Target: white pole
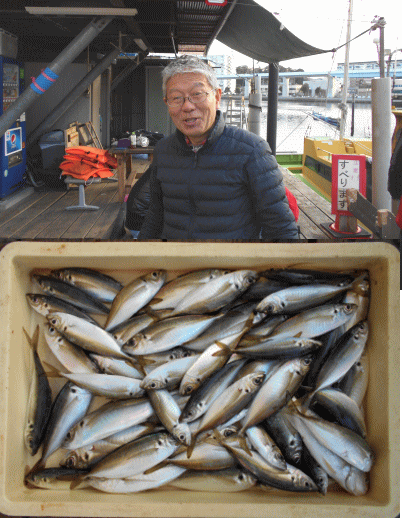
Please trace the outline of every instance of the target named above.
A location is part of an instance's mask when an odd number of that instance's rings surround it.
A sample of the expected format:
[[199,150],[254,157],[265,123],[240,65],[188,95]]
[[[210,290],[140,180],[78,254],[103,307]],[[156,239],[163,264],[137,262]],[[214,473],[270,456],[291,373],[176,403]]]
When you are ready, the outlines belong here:
[[340,134],[340,139],[344,138],[347,113],[347,102],[349,67],[349,56],[351,33],[352,14],[353,8],[353,0],[349,0],[348,17],[347,31],[346,40],[345,55],[344,72],[344,76],[342,94],[342,99],[340,107],[341,109]]
[[248,125],[248,130],[258,135],[262,134],[261,133],[261,121],[262,103],[261,80],[261,76],[257,75],[254,78],[254,91],[249,94],[249,102]]
[[392,211],[392,199],[387,189],[388,179],[388,174],[391,157],[392,144],[391,121],[391,84],[392,82],[390,77],[372,79],[372,155],[373,159],[372,166],[372,202],[376,209],[387,209]]

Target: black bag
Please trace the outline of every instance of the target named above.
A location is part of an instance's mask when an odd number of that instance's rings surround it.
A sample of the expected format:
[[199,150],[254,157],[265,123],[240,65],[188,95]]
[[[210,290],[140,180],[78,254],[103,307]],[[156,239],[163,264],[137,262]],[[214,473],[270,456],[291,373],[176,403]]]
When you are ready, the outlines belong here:
[[126,227],[131,230],[140,230],[146,214],[148,212],[150,201],[150,178],[152,171],[152,166],[149,166],[142,176],[137,181],[132,188],[127,199],[126,206]]
[[65,151],[65,139],[63,130],[54,130],[44,134],[31,146],[27,149],[27,172],[35,188],[43,190],[64,190],[67,188],[61,173],[59,166],[64,159]]
[[391,158],[389,171],[388,174],[388,190],[391,195],[393,199],[400,200],[402,193],[402,129],[398,130],[398,134],[399,133],[395,147]]

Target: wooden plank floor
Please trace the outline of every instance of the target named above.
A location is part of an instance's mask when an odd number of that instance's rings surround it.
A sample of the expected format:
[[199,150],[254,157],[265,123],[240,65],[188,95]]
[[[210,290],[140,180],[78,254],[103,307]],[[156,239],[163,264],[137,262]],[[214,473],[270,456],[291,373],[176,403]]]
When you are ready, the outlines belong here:
[[[13,240],[94,240],[127,239],[127,235],[116,233],[116,229],[121,228],[121,224],[124,214],[124,205],[118,202],[117,195],[117,182],[110,182],[104,181],[99,184],[92,184],[85,188],[85,204],[100,206],[98,211],[78,210],[70,211],[65,208],[78,203],[78,188],[73,188],[67,191],[56,191],[34,192],[7,209],[0,211],[0,240],[4,241]],[[332,239],[320,225],[333,221],[330,203],[313,191],[296,176],[292,174],[286,169],[282,168],[285,184],[296,197],[300,211],[298,224],[300,228],[301,240],[327,240]],[[137,177],[145,170],[149,163],[145,163]]]
[[123,206],[117,200],[117,182],[103,182],[98,184],[92,184],[85,188],[85,204],[99,206],[98,211],[81,210],[66,210],[67,207],[78,204],[78,188],[72,188],[68,190],[38,192],[34,192],[7,209],[0,211],[0,240],[36,240],[47,239],[66,240],[70,239],[79,240],[102,240],[111,238],[115,223]]
[[287,169],[279,166],[283,174],[284,182],[286,186],[296,197],[299,208],[299,217],[298,224],[300,228],[300,238],[306,240],[328,240],[333,238],[325,231],[321,225],[334,222],[335,218],[331,213],[331,203],[323,198],[302,181],[298,176],[293,174]]

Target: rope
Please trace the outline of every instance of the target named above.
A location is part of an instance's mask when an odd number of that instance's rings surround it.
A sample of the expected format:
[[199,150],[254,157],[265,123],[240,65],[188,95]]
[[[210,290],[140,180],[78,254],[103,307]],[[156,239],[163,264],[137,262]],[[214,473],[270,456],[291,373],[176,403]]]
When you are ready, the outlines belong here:
[[303,120],[297,127],[292,130],[278,146],[278,148],[286,141],[291,134],[299,128],[301,124],[303,124],[305,121],[309,116],[308,114],[307,117],[304,119]]
[[32,79],[31,88],[37,93],[42,94],[56,81],[59,76],[53,72],[49,67],[44,70],[43,69],[41,73],[36,80],[33,76]]

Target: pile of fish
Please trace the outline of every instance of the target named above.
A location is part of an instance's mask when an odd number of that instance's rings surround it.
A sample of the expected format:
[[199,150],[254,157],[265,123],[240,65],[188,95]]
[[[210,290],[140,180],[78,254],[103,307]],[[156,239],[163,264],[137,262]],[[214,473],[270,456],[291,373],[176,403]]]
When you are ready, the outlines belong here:
[[[366,345],[369,334],[367,319],[370,291],[368,271],[329,272],[292,269],[244,270],[207,269],[188,272],[170,279],[167,270],[153,271],[122,283],[109,275],[90,269],[74,267],[56,270],[31,272],[31,280],[38,292],[27,293],[26,299],[41,321],[32,337],[23,329],[33,351],[34,367],[26,417],[25,443],[30,455],[40,457],[24,478],[28,488],[67,489],[94,488],[107,493],[131,493],[164,486],[197,491],[243,491],[251,488],[305,492],[318,491],[325,495],[329,486],[358,496],[368,492],[368,475],[373,463],[373,453],[367,441],[363,405],[368,379]],[[58,362],[46,361],[37,352],[42,332],[46,358],[55,357]],[[53,378],[64,380],[57,394],[51,388]]]

